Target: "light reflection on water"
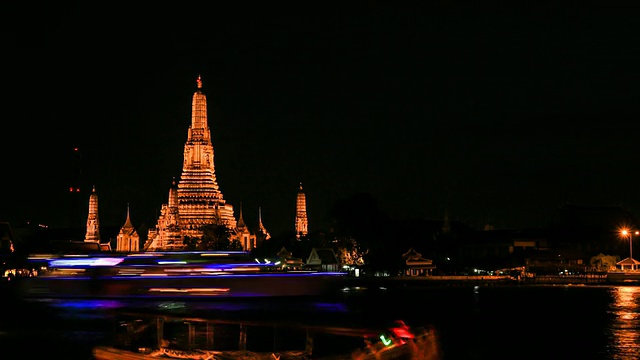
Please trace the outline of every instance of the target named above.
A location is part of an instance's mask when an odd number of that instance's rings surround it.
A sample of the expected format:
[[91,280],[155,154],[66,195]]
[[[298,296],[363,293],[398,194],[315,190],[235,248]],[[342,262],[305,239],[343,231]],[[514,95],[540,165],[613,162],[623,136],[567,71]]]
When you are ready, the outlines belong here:
[[[24,319],[34,323],[30,326],[36,337],[44,338],[52,344],[46,351],[54,350],[65,353],[65,358],[87,358],[68,356],[69,346],[58,345],[61,341],[76,344],[79,354],[88,352],[87,345],[111,344],[114,321],[123,313],[160,313],[177,317],[206,318],[225,320],[249,319],[259,321],[281,320],[290,323],[366,326],[401,319],[411,327],[433,329],[435,353],[449,360],[493,360],[564,359],[615,360],[640,359],[640,286],[505,286],[475,287],[451,286],[447,287],[395,289],[379,293],[367,293],[349,294],[343,298],[294,300],[276,299],[251,300],[221,299],[214,301],[199,301],[134,299],[130,300],[80,299],[51,300],[45,303],[47,309],[40,312],[47,320],[32,317],[33,312],[30,307]],[[0,336],[0,345],[15,343],[9,336],[16,337],[25,330]],[[3,321],[0,317],[0,332],[8,328],[1,326]],[[519,349],[518,355],[514,355],[514,349]],[[43,324],[52,324],[44,329]]]
[[[239,343],[233,337],[237,335],[237,326],[250,319],[250,343],[258,348],[279,345],[284,349],[300,347],[304,342],[298,336],[307,325],[314,331],[315,352],[332,351],[333,347],[340,345],[342,350],[355,356],[360,351],[367,351],[364,335],[367,331],[386,331],[390,334],[397,330],[396,322],[386,320],[399,320],[393,316],[378,316],[368,313],[360,313],[361,309],[356,309],[355,313],[347,316],[354,309],[346,302],[323,299],[304,300],[284,299],[205,301],[175,301],[160,299],[155,301],[94,299],[42,299],[34,302],[49,316],[45,323],[51,324],[56,331],[56,338],[50,338],[55,345],[50,345],[48,351],[63,353],[67,359],[84,358],[97,346],[110,346],[116,344],[121,328],[115,324],[156,324],[155,317],[164,318],[166,335],[172,341],[184,341],[192,336],[188,324],[200,318],[215,324],[220,346]],[[413,356],[403,358],[410,359],[439,360],[441,352],[435,328],[408,323],[417,336],[411,343],[409,350]],[[34,326],[34,337],[47,338],[40,331],[47,333],[51,330]],[[202,325],[193,326],[197,330],[195,340],[202,341]],[[150,329],[151,339],[157,341]],[[379,344],[371,339],[374,348]],[[5,343],[12,342],[6,336]],[[63,346],[63,342],[75,346]],[[146,329],[146,325],[138,330]],[[399,340],[404,344],[406,340]]]
[[610,335],[611,353],[614,359],[640,359],[640,287],[634,286],[620,286],[611,288],[611,293],[613,297],[613,301],[610,305],[609,311],[612,315],[612,323],[610,329]]
[[113,310],[126,309],[130,310],[139,309],[151,309],[167,311],[225,311],[229,312],[238,311],[258,310],[265,311],[281,309],[285,306],[287,311],[300,310],[311,310],[335,313],[346,313],[348,310],[345,304],[339,302],[321,301],[312,301],[301,303],[289,303],[285,305],[278,302],[232,301],[198,302],[173,301],[169,300],[143,301],[110,300],[108,299],[42,299],[34,302],[40,303],[55,309],[68,310],[78,315],[78,311],[86,310],[92,312],[102,310]]

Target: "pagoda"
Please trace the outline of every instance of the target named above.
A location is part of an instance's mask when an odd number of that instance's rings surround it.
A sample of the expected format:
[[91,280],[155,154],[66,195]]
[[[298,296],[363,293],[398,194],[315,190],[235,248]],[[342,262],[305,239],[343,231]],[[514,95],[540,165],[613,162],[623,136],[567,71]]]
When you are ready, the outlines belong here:
[[182,173],[180,179],[176,184],[175,178],[169,193],[169,203],[162,206],[161,212],[156,226],[149,229],[148,236],[144,249],[150,251],[179,250],[184,247],[184,241],[185,237],[198,238],[203,237],[203,227],[210,225],[226,226],[231,232],[231,240],[238,240],[243,246],[243,250],[247,251],[255,247],[255,235],[248,234],[248,229],[241,217],[239,224],[234,215],[234,207],[226,202],[217,181],[214,163],[214,152],[207,114],[207,99],[202,90],[203,85],[201,76],[197,77],[197,88],[192,98],[191,124],[188,129],[187,141],[184,146]]
[[303,190],[302,183],[300,183],[296,201],[296,209],[295,228],[296,236],[298,239],[308,234],[308,223],[306,205],[306,196]]

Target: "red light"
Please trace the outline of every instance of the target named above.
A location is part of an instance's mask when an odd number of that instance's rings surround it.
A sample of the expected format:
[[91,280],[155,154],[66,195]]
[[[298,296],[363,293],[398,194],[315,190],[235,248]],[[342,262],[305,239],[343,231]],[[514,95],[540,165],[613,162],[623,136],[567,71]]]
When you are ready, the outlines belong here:
[[401,320],[397,320],[393,322],[395,326],[391,328],[391,330],[396,337],[399,338],[414,338],[414,334],[413,334],[408,326]]
[[78,188],[76,188],[76,192],[80,192],[80,189]]
[[74,190],[73,186],[72,188],[71,186],[69,189],[69,192],[73,192]]

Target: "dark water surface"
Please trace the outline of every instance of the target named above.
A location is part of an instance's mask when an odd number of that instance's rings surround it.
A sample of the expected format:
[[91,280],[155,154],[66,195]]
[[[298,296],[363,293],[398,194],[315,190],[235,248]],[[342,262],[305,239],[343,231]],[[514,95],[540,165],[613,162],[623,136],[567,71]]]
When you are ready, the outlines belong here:
[[427,326],[434,329],[441,359],[640,359],[640,286],[583,286],[569,285],[543,286],[533,285],[521,286],[509,285],[484,287],[464,286],[420,287],[360,292],[329,300],[215,301],[125,301],[113,300],[3,301],[3,313],[0,319],[0,345],[3,349],[1,359],[42,359],[47,358],[92,359],[91,348],[98,345],[111,345],[115,316],[124,311],[160,311],[176,315],[220,317],[242,314],[246,317],[264,318],[291,317],[302,323],[322,320],[326,322],[345,321],[356,324],[374,320],[402,320],[410,326]]

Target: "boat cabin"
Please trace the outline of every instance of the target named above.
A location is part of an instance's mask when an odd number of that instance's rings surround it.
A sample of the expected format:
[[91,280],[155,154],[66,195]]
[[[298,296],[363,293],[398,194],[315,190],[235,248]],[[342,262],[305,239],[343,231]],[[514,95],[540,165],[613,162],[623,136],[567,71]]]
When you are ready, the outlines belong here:
[[337,256],[333,250],[329,248],[313,248],[308,258],[306,263],[306,267],[312,269],[320,271],[335,272],[339,272],[341,269],[341,265],[339,260]]

